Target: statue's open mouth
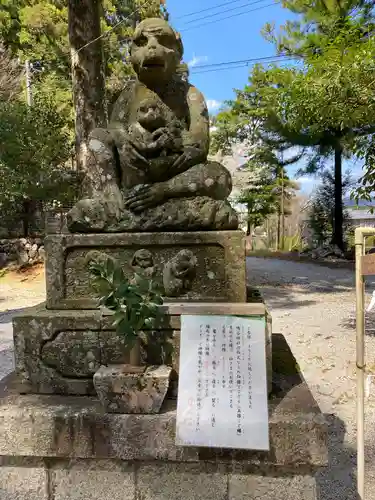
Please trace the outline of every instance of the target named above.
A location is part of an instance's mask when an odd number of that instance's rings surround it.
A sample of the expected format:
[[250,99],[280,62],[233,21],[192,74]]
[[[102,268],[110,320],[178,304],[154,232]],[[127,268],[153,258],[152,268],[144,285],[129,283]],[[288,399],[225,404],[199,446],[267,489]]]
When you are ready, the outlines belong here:
[[164,65],[164,61],[158,58],[154,58],[156,59],[149,59],[143,62],[142,67],[144,69],[164,69],[165,63]]

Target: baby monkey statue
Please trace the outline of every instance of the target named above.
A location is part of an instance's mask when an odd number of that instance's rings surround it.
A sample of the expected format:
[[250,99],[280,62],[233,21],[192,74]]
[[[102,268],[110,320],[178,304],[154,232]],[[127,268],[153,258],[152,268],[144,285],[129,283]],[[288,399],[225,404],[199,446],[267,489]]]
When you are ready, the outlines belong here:
[[180,77],[177,70],[183,55],[182,41],[165,20],[149,18],[137,25],[131,46],[130,55],[136,78],[128,82],[114,105],[107,129],[94,129],[90,136],[88,146],[88,167],[85,173],[85,199],[80,200],[68,213],[68,226],[71,232],[192,231],[238,229],[237,215],[227,200],[232,188],[231,175],[221,164],[207,160],[209,145],[209,120],[207,107],[201,92]]

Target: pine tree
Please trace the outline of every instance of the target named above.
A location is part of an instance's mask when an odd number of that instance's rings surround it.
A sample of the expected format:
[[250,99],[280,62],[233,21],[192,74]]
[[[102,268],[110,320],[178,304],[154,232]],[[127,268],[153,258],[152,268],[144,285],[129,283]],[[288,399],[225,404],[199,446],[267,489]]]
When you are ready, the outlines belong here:
[[305,173],[313,174],[325,167],[327,159],[334,156],[335,187],[335,214],[333,232],[333,242],[343,249],[342,163],[344,158],[352,155],[363,138],[374,131],[375,108],[373,99],[375,84],[373,79],[375,46],[372,35],[374,28],[372,6],[369,2],[320,2],[311,4],[300,0],[286,2],[288,8],[301,16],[298,22],[288,23],[276,37],[271,27],[267,26],[265,30],[281,54],[293,55],[302,58],[302,64],[294,68],[256,67],[251,76],[251,82],[261,96],[262,105],[266,116],[264,126],[266,132],[264,139],[274,147],[293,144],[310,154]]

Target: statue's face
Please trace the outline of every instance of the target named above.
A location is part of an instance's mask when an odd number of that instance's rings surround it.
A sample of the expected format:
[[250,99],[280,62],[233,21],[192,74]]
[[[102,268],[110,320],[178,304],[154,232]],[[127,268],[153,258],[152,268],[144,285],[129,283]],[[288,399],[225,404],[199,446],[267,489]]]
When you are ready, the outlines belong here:
[[153,266],[153,261],[152,254],[147,250],[141,249],[136,252],[134,256],[132,265],[135,266],[145,269],[146,269]]
[[136,72],[140,80],[146,83],[161,83],[167,81],[175,72],[182,56],[181,47],[175,33],[166,21],[159,19],[146,19],[137,26],[135,32],[131,49],[131,61]]

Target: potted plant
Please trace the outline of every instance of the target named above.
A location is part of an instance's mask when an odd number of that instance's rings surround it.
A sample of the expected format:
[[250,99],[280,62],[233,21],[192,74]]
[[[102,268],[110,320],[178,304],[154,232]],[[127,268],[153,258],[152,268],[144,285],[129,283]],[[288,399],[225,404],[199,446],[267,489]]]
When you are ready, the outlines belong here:
[[160,306],[164,303],[158,283],[148,277],[136,273],[132,279],[126,278],[123,269],[112,257],[104,256],[89,261],[88,267],[92,280],[92,285],[99,297],[99,305],[113,312],[113,326],[117,334],[122,338],[129,353],[129,364],[103,366],[94,374],[94,385],[99,398],[108,412],[125,413],[155,413],[159,411],[168,389],[171,368],[165,366],[151,367],[141,366],[140,353],[140,339],[156,326],[162,315]]

